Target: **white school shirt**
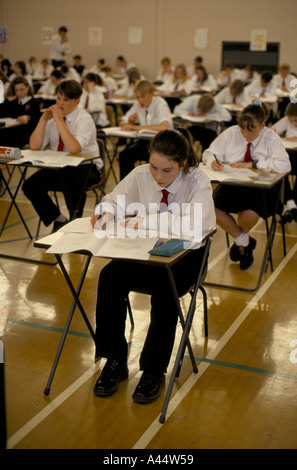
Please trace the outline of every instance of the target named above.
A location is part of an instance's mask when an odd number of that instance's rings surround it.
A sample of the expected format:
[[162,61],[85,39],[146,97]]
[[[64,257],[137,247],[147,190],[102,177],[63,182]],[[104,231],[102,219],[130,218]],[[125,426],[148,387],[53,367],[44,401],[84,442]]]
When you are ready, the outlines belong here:
[[285,133],[285,138],[293,137],[297,137],[297,127],[293,125],[290,121],[287,116],[284,116],[284,117],[274,124],[273,127],[279,135]]
[[125,77],[122,81],[121,79],[121,84],[119,88],[118,89],[117,88],[116,95],[125,97],[132,98],[134,95],[134,91],[135,83],[133,84],[129,83],[128,77]]
[[[261,84],[260,80],[256,80],[251,83],[245,87],[245,89],[247,93],[250,97],[253,97],[257,95],[261,95],[263,88]],[[272,79],[267,85],[265,88],[265,96],[267,97],[272,96],[276,96],[277,88],[275,83]]]
[[229,76],[224,74],[223,75],[221,71],[216,80],[218,85],[221,86],[227,86],[235,80],[239,79],[240,81],[242,78],[242,74],[240,69],[234,68]]
[[[94,120],[95,124],[104,127],[110,124],[108,120],[106,110],[105,99],[103,94],[99,87],[96,86],[93,92],[89,93],[84,90],[81,96],[79,106],[78,104],[79,109],[86,109],[91,115],[94,113],[99,114],[92,116]],[[87,108],[85,108],[87,97],[88,99]]]
[[[270,128],[264,127],[256,140],[252,142],[251,151],[251,157],[256,163],[257,168],[263,170],[279,172],[289,172],[291,168],[289,157],[285,149],[279,136]],[[244,157],[247,147],[247,142],[241,133],[239,126],[235,125],[225,130],[213,141],[208,149],[203,152],[203,160],[209,168],[215,159],[214,156],[215,154],[218,160],[229,165],[237,162],[244,161]]]
[[[230,88],[231,87],[227,86],[214,96],[214,99],[217,104],[220,104],[233,103],[233,97],[230,92]],[[240,104],[245,107],[246,106],[251,103],[251,99],[247,93],[246,94],[245,87],[243,91],[243,92],[237,96],[235,98],[235,104]]]
[[201,81],[195,73],[191,78],[192,82],[192,85],[193,89],[198,88],[196,87],[201,87],[202,90],[212,91],[216,91],[218,88],[217,82],[216,81],[214,77],[210,74],[208,74],[208,76],[206,80],[202,82]]
[[50,77],[51,73],[53,72],[54,68],[52,65],[47,66],[49,67],[44,67],[41,65],[43,64],[39,65],[34,75],[46,77]]
[[186,95],[188,95],[192,92],[193,88],[193,84],[191,79],[187,79],[184,83],[180,82],[178,84],[177,90],[175,90],[176,86],[176,82],[172,82],[171,78],[159,87],[159,90],[163,91],[166,93],[180,92],[185,89]]
[[277,74],[273,76],[273,80],[277,88],[281,88],[283,85],[283,80],[285,83],[284,87],[285,86],[289,91],[290,89],[290,84],[292,80],[296,79],[296,76],[289,74],[284,78],[279,74]]
[[72,52],[72,48],[69,42],[70,41],[64,42],[62,38],[59,34],[57,34],[52,37],[50,47],[50,59],[58,61],[64,61],[66,60],[66,56],[70,54]]
[[[96,127],[89,113],[85,110],[77,107],[74,111],[66,116],[66,124],[69,130],[79,143],[81,147],[79,154],[90,155],[99,155],[99,149],[96,136]],[[51,150],[57,151],[59,142],[59,131],[55,120],[52,118],[47,122],[42,147],[44,150],[48,145]],[[98,169],[100,170],[104,164],[100,157],[95,162]],[[64,146],[63,152],[70,153],[66,146]]]
[[39,88],[38,93],[44,94],[48,94],[55,95],[55,92],[57,85],[55,85],[52,83],[50,79],[47,79],[43,85]]
[[[182,103],[178,104],[174,109],[174,113],[180,116],[188,113],[192,113],[197,116],[198,114],[198,103],[202,95],[192,95],[185,98]],[[206,115],[205,118],[211,118],[215,115],[218,120],[229,122],[232,118],[230,112],[225,108],[219,104],[215,103],[211,109]],[[209,129],[217,130],[217,123],[205,123],[205,127]],[[193,125],[196,125],[194,122]]]
[[128,122],[129,116],[135,113],[138,115],[138,124],[144,126],[156,125],[160,124],[166,120],[169,124],[169,128],[173,129],[173,122],[171,116],[171,112],[169,107],[166,101],[162,98],[158,96],[154,96],[150,105],[148,108],[142,108],[137,100],[122,119],[124,122]]
[[[126,212],[132,214],[137,210],[137,217],[143,218],[145,228],[155,228],[158,220],[160,221],[160,226],[163,233],[168,227],[168,236],[180,236],[180,229],[181,219],[183,220],[185,231],[182,232],[182,236],[192,236],[190,232],[186,230],[186,227],[194,228],[194,214],[197,218],[195,223],[199,224],[203,237],[216,225],[216,221],[212,193],[212,188],[209,179],[203,171],[198,168],[190,168],[186,175],[181,171],[176,179],[165,189],[169,191],[168,202],[168,211],[160,212],[160,203],[162,196],[161,188],[152,177],[148,163],[135,168],[118,184],[114,190],[103,198],[102,211],[111,213],[111,209],[116,218],[121,219]],[[202,218],[200,219],[194,211],[195,203],[202,203]],[[189,214],[181,216],[182,212],[182,203],[189,203]],[[100,210],[100,204],[95,209],[95,213],[99,214]],[[175,204],[179,210],[175,210]]]

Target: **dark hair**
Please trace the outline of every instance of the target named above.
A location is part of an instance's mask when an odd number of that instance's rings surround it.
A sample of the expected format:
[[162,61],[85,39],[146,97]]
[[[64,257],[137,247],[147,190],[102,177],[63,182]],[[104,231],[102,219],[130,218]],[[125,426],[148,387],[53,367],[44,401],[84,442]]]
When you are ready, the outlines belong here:
[[262,79],[265,83],[269,83],[272,79],[273,78],[273,74],[269,71],[264,71],[261,75],[261,81]]
[[167,157],[178,163],[181,168],[183,168],[184,173],[188,173],[190,167],[198,167],[199,163],[198,157],[193,148],[192,142],[193,142],[191,134],[184,128],[180,127],[175,130],[169,130],[169,129],[161,131],[155,136],[150,145],[149,150],[150,154],[154,152]]
[[77,81],[73,80],[62,80],[57,86],[55,92],[57,94],[59,93],[70,99],[79,99],[82,93],[82,87]]
[[63,32],[67,33],[68,31],[67,27],[63,26],[61,26],[60,28],[59,26],[58,32]]
[[63,76],[60,70],[55,69],[55,70],[52,71],[50,75],[51,76],[52,76],[58,79],[62,79],[63,77]]
[[244,129],[253,130],[255,127],[255,121],[260,125],[266,122],[269,116],[270,112],[270,108],[267,103],[255,104],[254,103],[247,106],[242,110],[237,119],[238,124],[240,128]]
[[97,85],[99,86],[103,86],[103,81],[101,77],[97,74],[93,73],[87,73],[83,78],[83,80],[87,80],[88,81],[93,82]]
[[81,60],[82,59],[81,55],[75,55],[74,57],[73,55],[73,59],[77,59]]
[[230,86],[230,91],[232,91],[233,92],[235,96],[239,96],[243,91],[245,86],[243,81],[239,79],[237,79],[233,81]]
[[21,61],[18,61],[14,64],[17,65],[18,65],[21,70],[21,74],[24,75],[28,74],[27,73],[26,66],[25,62]]
[[295,103],[289,102],[285,110],[285,116],[297,116],[297,103]]
[[7,76],[4,71],[0,68],[0,80],[4,83],[10,82],[9,78]]
[[5,97],[11,96],[15,96],[15,85],[22,84],[23,84],[28,87],[28,96],[33,96],[33,92],[32,88],[27,80],[24,76],[20,75],[18,75],[12,80],[7,90],[6,89]]
[[201,70],[203,73],[203,81],[207,80],[208,76],[208,74],[205,68],[206,67],[199,65],[201,66],[197,66],[196,65],[195,70]]

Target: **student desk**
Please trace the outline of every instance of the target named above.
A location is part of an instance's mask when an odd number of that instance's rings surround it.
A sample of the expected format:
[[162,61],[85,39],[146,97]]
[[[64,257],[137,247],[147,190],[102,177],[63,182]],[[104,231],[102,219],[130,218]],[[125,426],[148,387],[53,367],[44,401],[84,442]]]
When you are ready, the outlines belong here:
[[225,122],[221,120],[219,116],[215,114],[211,117],[201,116],[191,116],[187,114],[172,114],[172,118],[174,119],[174,122],[178,127],[179,123],[183,123],[187,125],[188,127],[189,125],[196,126],[194,125],[200,126],[204,126],[204,128],[206,124],[213,123],[216,125],[216,129],[213,129],[217,132],[218,132],[220,127]]
[[[108,170],[106,174],[106,182],[111,171],[117,185],[118,183],[118,179],[115,173],[113,165],[118,152],[119,145],[122,145],[122,141],[125,140],[127,145],[131,140],[136,139],[152,139],[157,133],[157,131],[142,130],[138,132],[136,131],[126,131],[121,129],[121,127],[112,127],[108,128],[104,128],[97,131],[97,136],[105,141],[105,148],[107,157],[109,162],[109,166]],[[112,154],[108,149],[106,143],[107,138],[111,143],[114,137],[117,140],[114,144]]]
[[[7,169],[13,167],[13,169],[17,166],[20,171],[19,178],[15,189],[13,193],[10,189],[9,184],[10,176],[7,180],[3,173],[3,177],[4,184],[11,200],[0,229],[0,238],[3,232],[10,214],[13,207],[15,208],[18,214],[30,240],[34,239],[17,204],[16,199],[19,191],[25,179],[28,169],[31,168],[37,169],[44,168],[54,169],[59,172],[59,169],[71,164],[73,166],[78,166],[83,161],[89,160],[91,162],[99,156],[63,154],[65,152],[43,151],[38,151],[22,150],[22,158],[15,160],[9,160],[0,156],[0,165],[5,165]],[[4,253],[0,253],[0,257],[4,257],[21,261],[29,261],[44,264],[53,264],[34,259],[16,256],[11,254]],[[6,241],[0,242],[2,244],[15,241],[17,240],[8,240]],[[87,181],[82,191],[82,195],[87,187]],[[61,177],[62,184],[64,185],[63,179]],[[64,190],[67,195],[66,186]],[[92,165],[90,163],[90,171]]]
[[[201,163],[200,168],[204,170],[209,177],[212,183],[223,185],[237,186],[255,188],[261,189],[263,213],[266,214],[265,221],[267,239],[257,283],[254,288],[248,288],[232,285],[222,284],[218,284],[210,282],[205,282],[204,285],[226,288],[249,292],[254,292],[259,289],[263,275],[267,267],[268,263],[270,260],[271,270],[273,270],[271,249],[276,226],[276,215],[279,202],[283,197],[282,192],[286,173],[270,173],[272,175],[272,179],[253,179],[244,176],[244,169],[240,169],[236,178],[236,171],[232,180],[232,173],[225,177],[219,172],[212,170]],[[277,184],[279,184],[279,190],[274,211],[271,217],[270,226],[268,223],[267,202],[269,197],[269,191]],[[260,170],[248,170],[247,174],[254,173],[256,178],[260,177],[261,174],[269,174],[269,172],[264,172]],[[284,228],[282,225],[283,232],[284,254],[285,252],[285,237]]]
[[[194,373],[198,372],[195,360],[189,339],[189,335],[195,311],[196,303],[196,298],[198,291],[206,265],[212,236],[216,231],[215,227],[202,241],[206,244],[205,252],[202,264],[197,273],[197,278],[191,303],[186,318],[183,316],[171,268],[180,259],[188,254],[192,250],[186,249],[181,251],[170,257],[154,256],[148,254],[148,250],[152,248],[158,238],[138,238],[137,243],[144,248],[141,251],[135,250],[135,240],[126,238],[127,247],[124,256],[122,247],[117,254],[116,247],[118,243],[122,244],[123,240],[116,239],[111,240],[109,247],[105,248],[105,243],[108,244],[110,239],[106,241],[102,239],[95,241],[99,248],[95,250],[94,245],[92,245],[92,250],[95,256],[111,259],[124,259],[128,261],[164,267],[164,275],[168,275],[174,296],[176,300],[179,312],[179,316],[183,331],[170,380],[160,419],[161,424],[165,421],[165,416],[175,380],[179,375],[180,370],[183,359],[186,346],[188,347]],[[94,341],[95,335],[87,316],[79,299],[80,294],[88,268],[90,262],[93,255],[88,248],[83,250],[84,242],[80,246],[80,242],[76,243],[70,248],[70,240],[76,237],[79,233],[67,232],[67,225],[58,232],[35,242],[33,246],[44,249],[49,249],[55,255],[68,286],[73,296],[73,301],[61,339],[47,384],[44,393],[48,395],[55,372],[62,350],[73,316],[76,305],[78,306],[80,311]],[[77,289],[75,289],[70,279],[62,260],[60,251],[71,253],[73,246],[82,247],[73,252],[87,256],[79,283]],[[82,224],[90,223],[90,219],[77,219],[70,224],[78,227]],[[88,240],[96,238],[94,234],[87,233]],[[63,237],[68,236],[66,243],[63,245]],[[60,247],[66,246],[65,251]]]

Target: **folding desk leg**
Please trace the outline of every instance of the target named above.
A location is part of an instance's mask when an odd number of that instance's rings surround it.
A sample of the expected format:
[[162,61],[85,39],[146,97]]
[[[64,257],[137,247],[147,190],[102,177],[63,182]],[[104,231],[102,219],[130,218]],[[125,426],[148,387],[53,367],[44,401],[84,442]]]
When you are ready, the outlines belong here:
[[[186,343],[189,347],[189,334],[191,327],[193,318],[195,311],[196,298],[198,290],[201,280],[206,264],[207,259],[210,246],[211,239],[208,239],[206,243],[205,251],[200,269],[200,273],[196,282],[194,292],[190,305],[186,320],[183,327],[183,331],[173,369],[167,391],[162,411],[159,420],[160,423],[164,423],[166,414],[174,383],[175,380],[179,373],[183,359]],[[174,281],[171,269],[169,268],[168,272],[173,289],[174,293],[177,295],[176,287]],[[195,361],[195,368],[193,368],[194,373],[198,373],[198,369]]]
[[44,393],[45,395],[49,395],[51,385],[58,363],[65,341],[68,333],[75,309],[77,304],[79,308],[86,324],[94,341],[95,341],[95,335],[93,330],[86,315],[82,306],[79,300],[79,297],[83,284],[90,262],[91,256],[87,257],[81,277],[78,286],[77,290],[75,291],[67,272],[62,262],[60,255],[56,255],[57,260],[65,278],[74,298],[63,332],[58,348],[52,368],[50,374]]

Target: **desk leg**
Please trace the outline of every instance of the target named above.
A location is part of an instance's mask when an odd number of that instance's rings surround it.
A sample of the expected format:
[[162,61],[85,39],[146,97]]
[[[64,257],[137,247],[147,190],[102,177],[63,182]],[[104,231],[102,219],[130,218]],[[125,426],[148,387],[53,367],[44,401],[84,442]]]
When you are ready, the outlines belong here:
[[24,180],[27,170],[26,166],[23,172],[21,172],[21,177],[18,184],[14,194],[11,193],[9,186],[9,184],[4,177],[3,175],[3,178],[4,184],[9,195],[11,199],[11,202],[0,230],[0,237],[1,237],[12,208],[13,206],[15,207],[24,226],[31,240],[32,240],[32,236],[22,215],[15,201],[16,198],[21,185]]
[[95,341],[95,335],[91,325],[80,302],[79,297],[84,281],[91,259],[91,255],[87,256],[87,257],[81,277],[76,292],[65,268],[60,255],[56,255],[56,258],[64,276],[67,283],[70,289],[74,299],[68,316],[58,348],[52,368],[50,374],[44,393],[45,395],[49,395],[51,385],[58,363],[69,329],[74,313],[76,305],[78,306],[85,322],[94,341]]
[[211,241],[209,238],[206,243],[205,251],[201,265],[198,278],[195,285],[194,291],[185,322],[181,310],[180,303],[171,269],[168,267],[168,273],[172,288],[176,298],[177,304],[179,306],[180,316],[182,320],[183,331],[173,369],[167,391],[161,414],[159,420],[160,423],[164,423],[166,414],[175,379],[178,378],[182,363],[186,346],[187,346],[190,354],[193,366],[193,372],[198,374],[198,370],[189,339],[189,335],[196,307],[196,299],[201,279],[205,269]]

